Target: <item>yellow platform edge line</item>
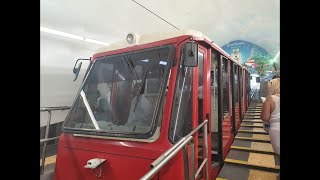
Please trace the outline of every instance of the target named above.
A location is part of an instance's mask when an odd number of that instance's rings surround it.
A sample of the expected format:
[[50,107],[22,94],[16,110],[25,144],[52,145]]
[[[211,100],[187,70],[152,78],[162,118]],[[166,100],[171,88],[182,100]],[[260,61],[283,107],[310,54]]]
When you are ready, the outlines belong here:
[[[55,163],[56,161],[56,155],[52,156],[50,156],[45,158],[45,166],[49,164]],[[41,167],[42,160],[41,158],[40,161],[40,165]]]
[[230,163],[245,165],[252,166],[267,168],[272,169],[280,170],[280,166],[279,165],[275,165],[275,166],[274,168],[270,167],[260,166],[247,164],[249,163],[246,161],[239,160],[233,159],[229,159],[227,158],[223,161]]
[[248,122],[252,122],[263,123],[262,119],[260,118],[246,118],[248,117],[245,118],[241,121]]
[[231,146],[231,149],[243,150],[256,152],[267,153],[275,153],[273,151],[259,150],[251,148],[238,146]]
[[262,123],[264,121],[260,120],[253,120],[245,119],[241,121],[244,122],[253,122]]
[[[263,122],[262,119],[257,118],[247,119],[249,118],[245,118],[241,121],[246,122],[261,122],[262,123]],[[254,121],[254,119],[255,119],[255,120]]]
[[261,141],[270,142],[270,140],[263,139],[257,138],[241,137],[235,137],[235,139],[246,140],[251,140],[256,141],[254,140],[258,141]]
[[263,126],[255,125],[246,125],[242,124],[241,127],[252,127],[263,128]]
[[259,134],[268,134],[270,133],[257,131],[245,130],[238,130],[238,132],[252,133]]
[[216,180],[226,180],[228,179],[220,178],[216,178]]

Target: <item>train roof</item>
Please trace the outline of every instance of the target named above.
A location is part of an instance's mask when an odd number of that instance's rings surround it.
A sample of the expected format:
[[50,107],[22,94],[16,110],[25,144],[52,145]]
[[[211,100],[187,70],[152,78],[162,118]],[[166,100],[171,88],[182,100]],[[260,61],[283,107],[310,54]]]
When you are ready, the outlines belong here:
[[160,32],[140,35],[135,33],[130,33],[127,35],[131,34],[131,36],[134,36],[134,42],[130,43],[128,42],[126,38],[122,40],[103,47],[97,49],[94,54],[96,54],[110,51],[114,50],[121,49],[137,45],[141,45],[159,41],[173,38],[181,36],[188,35],[195,37],[198,39],[202,39],[205,40],[210,43],[211,46],[219,51],[224,55],[243,68],[246,69],[243,65],[240,64],[235,60],[226,52],[216,44],[209,38],[199,31],[190,29],[184,29],[182,30],[175,30],[167,32]]

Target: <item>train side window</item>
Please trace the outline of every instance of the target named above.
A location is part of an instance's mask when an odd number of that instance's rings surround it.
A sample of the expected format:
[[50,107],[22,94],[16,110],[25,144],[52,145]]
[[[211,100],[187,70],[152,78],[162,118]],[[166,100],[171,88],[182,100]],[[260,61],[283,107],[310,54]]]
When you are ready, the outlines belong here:
[[204,119],[203,114],[203,79],[204,59],[204,54],[202,52],[198,52],[198,63],[199,67],[198,86],[199,87],[198,92],[198,114],[199,124],[203,122]]
[[227,59],[223,58],[222,65],[222,80],[223,96],[223,117],[227,116],[229,112],[229,85],[228,68],[228,63]]
[[235,105],[237,106],[239,102],[239,95],[238,80],[238,67],[235,63],[234,65],[234,83],[235,87],[234,85],[235,95]]
[[[218,152],[218,146],[219,142],[218,129],[219,131],[218,124],[218,65],[217,54],[213,53],[211,53],[211,125],[212,137],[212,141],[211,148],[212,146],[212,151]],[[213,153],[215,154],[212,154],[212,160],[217,162],[218,160],[217,153]]]
[[240,99],[241,113],[241,120],[243,117],[244,110],[244,106],[243,91],[243,72],[242,68],[239,68],[239,95]]

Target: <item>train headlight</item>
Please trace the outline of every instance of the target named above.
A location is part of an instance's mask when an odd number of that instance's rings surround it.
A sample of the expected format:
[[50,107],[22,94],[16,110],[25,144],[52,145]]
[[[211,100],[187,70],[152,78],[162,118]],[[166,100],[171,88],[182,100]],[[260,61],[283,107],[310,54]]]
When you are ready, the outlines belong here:
[[134,44],[136,41],[136,35],[133,33],[129,33],[126,38],[127,42],[130,44]]

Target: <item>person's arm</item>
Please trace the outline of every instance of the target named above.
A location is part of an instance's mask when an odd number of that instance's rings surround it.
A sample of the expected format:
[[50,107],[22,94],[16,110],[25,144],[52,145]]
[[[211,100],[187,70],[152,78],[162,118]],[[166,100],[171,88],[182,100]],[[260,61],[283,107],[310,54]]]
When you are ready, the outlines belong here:
[[267,123],[270,119],[271,113],[271,105],[273,100],[272,100],[271,96],[268,96],[263,104],[262,111],[260,116],[263,121],[267,121]]

